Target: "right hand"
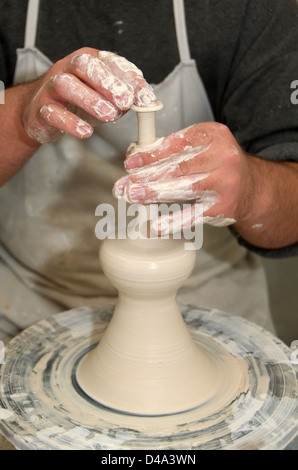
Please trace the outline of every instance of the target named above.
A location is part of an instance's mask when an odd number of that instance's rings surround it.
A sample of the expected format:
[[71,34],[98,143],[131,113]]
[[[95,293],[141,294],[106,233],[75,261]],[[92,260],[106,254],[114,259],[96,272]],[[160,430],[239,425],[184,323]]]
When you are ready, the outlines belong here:
[[24,106],[22,112],[22,120],[24,128],[30,138],[42,144],[59,140],[64,133],[70,134],[83,139],[90,137],[93,132],[93,127],[100,122],[111,122],[117,120],[135,104],[139,106],[146,106],[154,104],[156,98],[151,87],[145,80],[141,71],[133,64],[124,58],[113,53],[89,48],[82,48],[54,64],[52,68],[39,79],[30,84],[29,92],[24,98]]

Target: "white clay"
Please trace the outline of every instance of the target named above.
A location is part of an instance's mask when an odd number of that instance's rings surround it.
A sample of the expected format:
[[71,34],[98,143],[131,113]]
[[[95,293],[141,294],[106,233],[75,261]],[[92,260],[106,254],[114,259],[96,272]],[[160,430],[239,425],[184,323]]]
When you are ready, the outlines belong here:
[[239,360],[230,355],[215,358],[195,345],[185,325],[176,300],[176,292],[190,274],[194,266],[196,254],[193,250],[185,250],[183,240],[110,240],[106,239],[101,248],[101,265],[106,275],[119,291],[119,299],[111,321],[99,345],[82,359],[77,371],[77,380],[82,389],[95,400],[111,408],[135,414],[146,415],[158,415],[176,413],[200,406],[212,399],[227,404],[240,393],[245,385],[243,370]]

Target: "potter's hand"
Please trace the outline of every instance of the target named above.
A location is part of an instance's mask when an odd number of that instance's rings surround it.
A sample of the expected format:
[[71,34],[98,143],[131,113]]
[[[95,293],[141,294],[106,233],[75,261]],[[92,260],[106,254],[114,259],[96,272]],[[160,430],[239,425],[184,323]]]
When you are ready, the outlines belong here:
[[[117,198],[122,197],[130,203],[157,203],[179,201],[195,201],[203,204],[203,221],[215,225],[229,225],[242,218],[245,214],[250,186],[249,182],[248,157],[242,150],[227,127],[221,124],[208,122],[194,125],[188,128],[172,134],[156,142],[156,145],[147,150],[139,148],[134,144],[129,147],[125,164],[126,169],[130,174],[117,181],[114,187],[114,194]],[[191,212],[185,219],[188,224],[195,224],[195,213],[193,204]],[[160,233],[162,225],[162,217],[159,221]]]
[[133,64],[124,58],[112,53],[89,48],[83,48],[58,61],[44,76],[32,83],[24,103],[22,118],[23,125],[30,138],[40,143],[49,143],[59,139],[64,132],[68,133],[80,138],[89,138],[93,132],[93,126],[101,122],[108,122],[115,121],[127,111],[133,103],[139,106],[145,106],[153,104],[156,99],[152,89],[144,79],[141,71]]

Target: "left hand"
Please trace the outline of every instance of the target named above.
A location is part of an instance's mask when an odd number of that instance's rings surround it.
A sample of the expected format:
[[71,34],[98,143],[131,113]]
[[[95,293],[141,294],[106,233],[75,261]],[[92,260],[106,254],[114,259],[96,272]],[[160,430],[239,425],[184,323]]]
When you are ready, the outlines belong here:
[[[215,225],[229,225],[244,218],[249,209],[250,193],[253,187],[249,167],[249,157],[241,148],[227,127],[223,124],[212,122],[207,122],[193,125],[185,129],[171,134],[160,140],[158,146],[142,150],[133,143],[128,149],[125,163],[125,167],[129,174],[118,180],[114,187],[114,195],[118,198],[122,197],[128,202],[141,204],[170,202],[177,201],[193,201],[203,204],[203,221]],[[195,224],[194,216],[184,219],[190,221],[191,226]]]

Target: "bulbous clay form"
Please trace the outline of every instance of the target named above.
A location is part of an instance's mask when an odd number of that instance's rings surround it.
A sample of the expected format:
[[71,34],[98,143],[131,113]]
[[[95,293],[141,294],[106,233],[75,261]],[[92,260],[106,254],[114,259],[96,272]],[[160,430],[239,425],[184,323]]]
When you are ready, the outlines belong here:
[[105,239],[100,251],[100,261],[105,274],[119,291],[119,298],[111,321],[98,346],[86,355],[79,364],[76,377],[79,385],[90,397],[108,407],[133,414],[148,415],[162,415],[182,412],[204,404],[212,399],[219,398],[221,406],[235,397],[243,386],[243,371],[237,359],[230,355],[215,358],[200,348],[194,343],[181,315],[176,299],[177,290],[185,281],[190,274],[194,266],[196,255],[195,250],[185,250],[183,240],[163,239],[113,240]]

